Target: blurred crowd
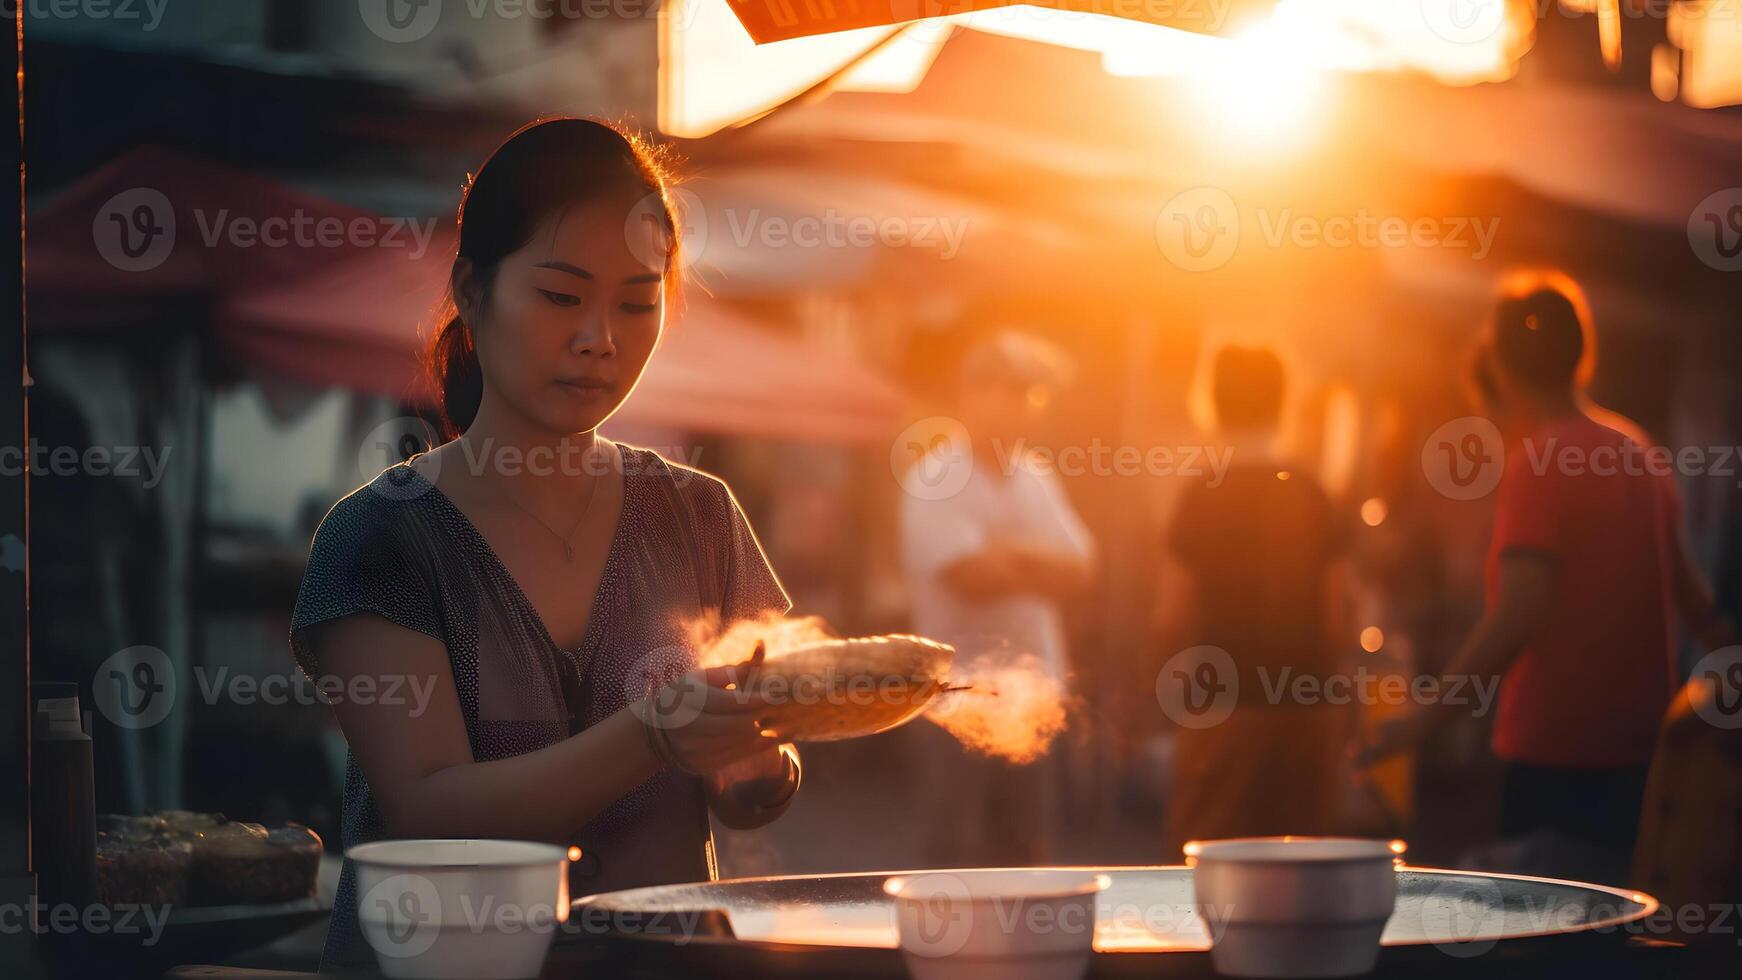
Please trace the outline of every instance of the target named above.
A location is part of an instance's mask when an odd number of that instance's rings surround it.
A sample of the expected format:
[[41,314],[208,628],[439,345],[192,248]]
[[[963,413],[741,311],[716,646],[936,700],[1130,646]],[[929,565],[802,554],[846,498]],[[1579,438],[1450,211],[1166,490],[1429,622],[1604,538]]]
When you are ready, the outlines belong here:
[[[1443,656],[1387,657],[1359,578],[1358,533],[1386,520],[1384,500],[1351,506],[1327,493],[1310,462],[1287,453],[1280,438],[1290,379],[1282,357],[1264,346],[1224,345],[1208,363],[1214,422],[1204,454],[1227,463],[1184,482],[1157,546],[1166,556],[1154,586],[1158,647],[1129,654],[1154,676],[1163,751],[1128,757],[1128,774],[1163,768],[1155,860],[1171,863],[1190,839],[1303,834],[1412,833],[1404,815],[1415,802],[1481,794],[1470,773],[1434,768],[1447,730],[1492,712],[1488,751],[1499,774],[1493,832],[1462,835],[1466,865],[1672,889],[1734,881],[1735,827],[1703,841],[1730,866],[1727,879],[1674,843],[1690,818],[1684,798],[1734,774],[1734,739],[1693,710],[1712,691],[1680,666],[1683,631],[1704,655],[1733,643],[1733,631],[1690,555],[1674,471],[1645,462],[1668,454],[1632,422],[1595,404],[1587,393],[1597,354],[1589,307],[1578,285],[1557,272],[1522,272],[1506,279],[1467,374],[1469,428],[1426,447],[1427,459],[1442,452],[1452,481],[1490,480],[1496,508],[1485,558],[1483,611]],[[1042,338],[1008,331],[977,344],[960,360],[954,412],[933,439],[920,443],[902,488],[901,555],[913,598],[913,630],[950,643],[968,660],[1030,653],[1063,681],[1073,668],[1064,610],[1097,583],[1098,548],[1037,437],[1071,370],[1067,356]],[[1059,822],[1085,759],[1067,740],[1029,767],[963,757],[919,725],[905,735],[927,864],[1034,864],[1061,859]],[[1085,722],[1145,726],[1101,703],[1076,704]],[[1424,750],[1423,769],[1397,759]]]

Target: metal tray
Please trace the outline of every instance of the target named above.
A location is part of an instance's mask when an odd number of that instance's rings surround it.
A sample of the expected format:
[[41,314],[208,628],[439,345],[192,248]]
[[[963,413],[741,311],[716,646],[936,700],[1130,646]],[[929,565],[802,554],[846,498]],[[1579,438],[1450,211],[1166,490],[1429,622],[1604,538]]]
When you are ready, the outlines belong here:
[[[643,888],[577,899],[569,929],[603,939],[646,969],[696,967],[719,975],[903,976],[893,909],[881,886],[894,872],[757,878]],[[1381,973],[1411,969],[1411,964],[1465,964],[1478,971],[1508,957],[1563,956],[1610,944],[1618,946],[1644,931],[1638,923],[1657,910],[1657,900],[1641,893],[1572,881],[1406,867],[1399,869],[1397,906],[1382,939]],[[1194,905],[1191,870],[1184,866],[1095,868],[1113,879],[1098,903],[1093,976],[1210,976],[1209,937]]]

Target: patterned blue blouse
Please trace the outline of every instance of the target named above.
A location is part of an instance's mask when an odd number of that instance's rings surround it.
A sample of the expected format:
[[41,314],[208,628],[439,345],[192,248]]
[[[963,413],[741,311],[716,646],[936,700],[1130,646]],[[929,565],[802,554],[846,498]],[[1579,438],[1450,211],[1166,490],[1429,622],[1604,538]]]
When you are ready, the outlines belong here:
[[[442,491],[409,464],[396,464],[334,505],[317,530],[292,619],[290,646],[300,668],[314,681],[323,675],[315,640],[318,625],[355,614],[373,614],[444,642],[475,761],[487,761],[535,751],[601,720],[644,694],[649,677],[672,677],[695,664],[683,624],[717,608],[726,622],[791,607],[733,495],[721,480],[646,450],[621,444],[625,496],[584,637],[574,650],[557,647],[533,606],[476,527]],[[571,866],[571,896],[711,877],[714,873],[706,806],[699,780],[667,769],[648,780],[573,834],[585,857]],[[323,971],[374,961],[358,927],[355,871],[345,861],[322,962]],[[353,755],[347,759],[341,840],[345,848],[392,836]],[[536,799],[502,800],[503,807],[536,806]]]

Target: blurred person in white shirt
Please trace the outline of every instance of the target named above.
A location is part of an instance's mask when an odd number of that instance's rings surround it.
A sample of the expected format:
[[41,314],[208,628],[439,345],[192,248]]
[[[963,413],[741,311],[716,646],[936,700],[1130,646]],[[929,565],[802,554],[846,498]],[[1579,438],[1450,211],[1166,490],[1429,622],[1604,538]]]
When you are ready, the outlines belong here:
[[[957,425],[944,425],[928,447],[916,447],[916,462],[904,476],[901,506],[902,556],[912,598],[914,632],[955,646],[962,673],[972,674],[974,661],[1008,662],[1031,654],[1063,689],[1070,671],[1060,601],[1087,589],[1095,572],[1095,545],[1051,467],[1036,457],[1030,439],[1072,369],[1064,355],[1045,341],[1006,331],[968,351],[958,379]],[[918,792],[927,821],[927,860],[937,863],[1034,864],[1050,858],[1062,779],[1057,749],[1027,767],[970,757],[935,742],[937,733],[922,725]]]

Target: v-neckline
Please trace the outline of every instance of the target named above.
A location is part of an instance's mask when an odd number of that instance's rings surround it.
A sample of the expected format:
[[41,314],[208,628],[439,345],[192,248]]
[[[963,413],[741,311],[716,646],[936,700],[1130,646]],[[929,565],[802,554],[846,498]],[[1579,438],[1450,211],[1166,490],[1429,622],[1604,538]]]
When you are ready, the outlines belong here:
[[[607,584],[611,579],[618,563],[630,511],[632,488],[635,484],[630,467],[623,464],[623,495],[598,581],[590,604],[587,624],[574,648],[566,648],[556,643],[542,615],[514,575],[500,558],[488,539],[461,507],[436,484],[421,473],[407,460],[397,465],[405,467],[435,495],[435,500],[454,515],[479,548],[492,568],[506,583],[512,595],[524,608],[538,629],[548,648],[569,655],[581,653],[591,646],[602,619],[601,614]],[[629,449],[617,442],[620,463]]]

